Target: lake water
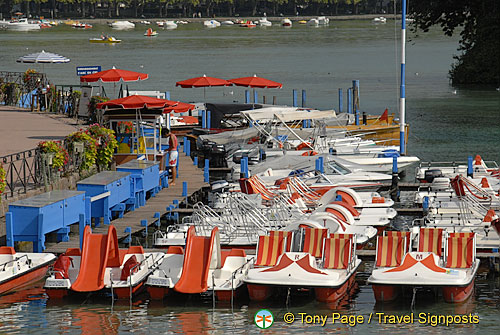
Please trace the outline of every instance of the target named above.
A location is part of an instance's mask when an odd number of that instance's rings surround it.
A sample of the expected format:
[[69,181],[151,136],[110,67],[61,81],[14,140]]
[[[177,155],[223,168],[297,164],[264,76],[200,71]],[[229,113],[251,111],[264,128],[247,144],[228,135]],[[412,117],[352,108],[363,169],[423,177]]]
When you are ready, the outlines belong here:
[[[174,82],[204,74],[227,79],[254,74],[281,82],[285,87],[281,90],[258,90],[259,98],[276,96],[279,104],[292,104],[292,89],[307,90],[307,106],[322,109],[338,108],[338,88],[351,87],[353,78],[360,80],[361,110],[373,114],[381,114],[385,108],[397,114],[399,87],[399,32],[391,21],[384,25],[375,25],[368,21],[333,21],[328,28],[312,28],[296,25],[291,30],[276,26],[265,29],[247,29],[238,27],[202,28],[201,23],[182,26],[172,31],[158,29],[159,37],[144,38],[144,25],[131,31],[113,31],[105,26],[96,26],[90,31],[77,31],[65,25],[40,32],[22,33],[0,31],[0,70],[25,71],[29,65],[14,62],[18,57],[42,50],[58,53],[71,58],[71,63],[45,65],[44,70],[54,84],[78,84],[75,66],[100,65],[105,69],[113,67],[149,73],[149,80],[129,84],[130,90],[151,90],[170,91],[172,100],[199,101],[204,99],[203,89],[177,89]],[[379,324],[375,322],[349,326],[329,323],[325,326],[283,323],[283,316],[286,312],[331,315],[332,310],[345,315],[360,315],[366,318],[372,313],[382,312],[399,315],[411,313],[411,297],[395,305],[376,305],[370,288],[364,283],[370,271],[365,269],[358,276],[358,288],[352,299],[339,306],[333,307],[307,300],[292,298],[288,309],[283,300],[258,305],[242,301],[232,307],[219,304],[213,311],[211,301],[192,300],[152,304],[144,296],[130,306],[128,302],[115,304],[112,310],[109,302],[54,303],[47,299],[40,284],[16,293],[0,297],[0,333],[108,334],[131,332],[140,334],[157,333],[215,333],[260,333],[253,323],[254,314],[261,308],[269,308],[274,315],[276,323],[269,329],[269,333],[401,333],[499,334],[500,281],[498,277],[487,277],[484,270],[477,279],[475,297],[463,304],[446,304],[439,298],[417,295],[414,313],[449,314],[474,314],[479,316],[479,324],[444,326]],[[407,119],[411,127],[408,151],[424,160],[466,160],[467,156],[479,153],[486,159],[500,161],[500,92],[493,89],[455,89],[449,85],[447,75],[458,45],[458,37],[448,38],[436,30],[415,38],[411,33],[407,49]],[[244,88],[206,88],[206,100],[217,102],[244,101]],[[124,41],[116,45],[89,44],[88,39],[99,36],[102,31]],[[106,83],[106,89],[109,94],[118,88]]]

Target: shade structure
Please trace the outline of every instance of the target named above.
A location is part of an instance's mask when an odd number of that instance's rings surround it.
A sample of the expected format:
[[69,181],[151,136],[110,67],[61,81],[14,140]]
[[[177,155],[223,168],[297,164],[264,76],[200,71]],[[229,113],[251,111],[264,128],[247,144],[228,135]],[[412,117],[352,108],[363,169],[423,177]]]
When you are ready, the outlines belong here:
[[162,109],[170,106],[176,102],[174,102],[169,100],[139,95],[133,95],[122,98],[108,101],[97,104],[97,108],[102,109],[115,109],[119,108],[126,109]]
[[70,59],[66,57],[54,53],[46,52],[43,50],[40,52],[34,53],[23,56],[18,58],[16,61],[22,63],[65,63],[70,62]]
[[113,68],[111,69],[102,71],[92,74],[87,75],[80,77],[80,82],[95,82],[99,81],[104,82],[113,82],[115,83],[121,81],[127,82],[143,80],[148,79],[148,74],[131,71]]
[[237,86],[241,86],[255,88],[282,88],[283,85],[281,83],[277,82],[267,79],[259,77],[255,76],[238,78],[227,80]]
[[133,95],[126,97],[112,100],[98,104],[96,108],[103,109],[156,109],[161,110],[161,113],[175,112],[179,113],[186,112],[195,108],[195,105],[190,104],[182,102],[145,96],[139,95]]
[[207,75],[202,75],[204,76],[184,80],[176,82],[176,86],[179,86],[183,88],[205,87],[222,86],[230,86],[233,84],[232,83],[226,80],[218,78],[210,77],[205,76]]

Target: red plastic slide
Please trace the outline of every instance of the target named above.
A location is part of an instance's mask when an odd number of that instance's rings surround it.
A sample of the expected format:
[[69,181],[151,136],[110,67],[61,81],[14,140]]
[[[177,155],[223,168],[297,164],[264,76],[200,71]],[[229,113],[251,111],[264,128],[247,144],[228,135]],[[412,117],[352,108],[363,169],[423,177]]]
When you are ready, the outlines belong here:
[[[191,226],[188,231],[186,243],[186,249],[184,257],[184,262],[181,277],[174,287],[174,290],[181,293],[189,293],[189,294],[205,292],[208,288],[207,281],[214,248],[219,248],[219,244],[215,240],[218,236],[218,229],[217,227],[213,229],[210,237],[196,236],[195,228]],[[220,251],[217,249],[217,261],[220,262]]]
[[105,270],[107,266],[115,267],[120,265],[120,261],[117,234],[114,226],[109,226],[108,230],[108,234],[92,234],[90,226],[86,226],[84,232],[82,253],[79,273],[76,281],[72,284],[71,289],[78,292],[93,292],[104,288],[104,280]]

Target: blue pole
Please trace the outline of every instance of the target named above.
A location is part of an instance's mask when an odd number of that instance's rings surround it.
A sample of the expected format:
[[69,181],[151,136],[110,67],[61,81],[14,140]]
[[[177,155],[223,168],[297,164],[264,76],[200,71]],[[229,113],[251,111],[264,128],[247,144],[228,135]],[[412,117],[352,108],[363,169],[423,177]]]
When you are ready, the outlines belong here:
[[207,110],[206,115],[207,115],[206,128],[209,129],[211,128],[211,111]]
[[397,157],[395,156],[394,155],[393,160],[392,173],[395,174],[399,173],[398,172],[398,168]]
[[319,169],[320,173],[324,173],[324,158],[322,157],[318,157],[319,165]]
[[343,110],[343,92],[342,88],[339,88],[338,90],[339,106],[338,111],[340,114]]
[[193,160],[193,165],[198,166],[198,158],[196,155]]
[[306,107],[306,90],[302,90],[302,107]]
[[360,110],[356,109],[355,114],[355,125],[359,125],[359,111]]
[[292,92],[292,99],[293,97],[292,106],[294,107],[298,107],[297,96],[297,90],[293,89]]
[[428,196],[424,196],[422,206],[424,213],[427,213],[429,209],[429,198]]
[[209,182],[209,159],[205,159],[204,172],[204,182],[207,183]]
[[205,129],[206,127],[206,111],[204,110],[201,111],[202,115],[202,128]]
[[190,156],[190,143],[189,138],[188,140],[186,136],[187,141],[186,139],[186,156]]
[[186,153],[187,145],[187,137],[184,136],[183,139],[183,152]]
[[188,186],[187,181],[184,181],[182,187],[183,187],[182,190],[182,196],[185,197],[185,202],[187,207],[188,203]]
[[472,177],[473,175],[473,160],[472,156],[468,156],[467,174],[468,177]]
[[352,88],[348,88],[347,93],[347,102],[348,108],[347,112],[348,114],[352,114],[353,113],[352,96]]
[[405,135],[405,54],[406,32],[406,0],[402,0],[402,9],[401,40],[402,45],[401,50],[401,73],[400,96],[400,151],[401,154],[406,154]]
[[245,103],[248,104],[250,103],[250,94],[249,90],[245,90]]
[[165,99],[170,100],[170,93],[171,92],[167,91],[165,93]]
[[254,93],[254,97],[253,99],[254,103],[258,103],[258,93],[255,89],[253,92]]

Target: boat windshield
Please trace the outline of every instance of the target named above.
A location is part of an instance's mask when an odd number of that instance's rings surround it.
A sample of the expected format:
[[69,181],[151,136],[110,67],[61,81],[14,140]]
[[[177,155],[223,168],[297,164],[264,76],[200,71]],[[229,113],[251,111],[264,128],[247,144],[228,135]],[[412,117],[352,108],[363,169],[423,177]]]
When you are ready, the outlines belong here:
[[344,175],[350,173],[350,171],[346,168],[334,161],[328,161],[326,164],[325,169],[325,173],[328,175]]

